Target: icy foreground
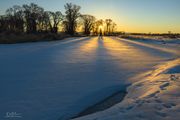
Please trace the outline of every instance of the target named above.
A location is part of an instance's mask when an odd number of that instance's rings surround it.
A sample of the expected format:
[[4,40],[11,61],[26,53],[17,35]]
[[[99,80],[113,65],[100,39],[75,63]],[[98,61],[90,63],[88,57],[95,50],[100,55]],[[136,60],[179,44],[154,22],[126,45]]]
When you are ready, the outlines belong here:
[[128,89],[128,93],[127,95],[121,103],[117,104],[109,109],[105,110],[106,111],[96,113],[91,115],[80,118],[74,120],[121,120],[119,119],[128,120],[179,120],[180,116],[180,63],[180,59],[177,59],[170,61],[157,66],[153,70],[146,73],[140,75],[132,79],[141,79],[141,81],[136,82],[131,85]]
[[[152,66],[157,66],[173,60],[179,57],[179,44],[174,42],[169,44],[164,44],[160,42],[156,42],[136,40],[136,41],[126,39],[122,39],[114,37],[104,37],[102,41],[96,37],[89,38],[89,37],[83,38],[70,38],[67,40],[51,42],[31,43],[8,45],[0,45],[0,105],[0,119],[8,119],[6,114],[10,112],[15,112],[21,115],[21,117],[16,119],[29,120],[63,120],[71,118],[86,108],[100,101],[118,91],[126,89],[126,85],[133,84],[128,90],[129,92],[125,99],[129,98],[126,102],[122,102],[124,109],[114,106],[115,109],[109,109],[108,112],[97,113],[100,119],[111,117],[125,117],[120,115],[124,112],[134,110],[136,103],[134,97],[139,99],[136,100],[141,104],[138,95],[142,96],[142,103],[145,102],[146,94],[139,92],[143,90],[142,92],[148,92],[143,88],[151,89],[149,81],[144,77],[137,79],[133,77],[148,71],[153,70]],[[174,82],[169,80],[170,74],[164,74],[168,81],[167,82],[156,82],[157,85],[153,90],[148,90],[152,94],[157,92],[156,96],[163,91],[165,92],[172,84],[178,83],[178,79]],[[173,109],[179,106],[175,103],[169,106]],[[164,111],[159,110],[157,114],[164,115]],[[155,89],[156,87],[159,88],[158,84],[162,86],[162,90]],[[135,87],[138,83],[144,85],[140,87]],[[131,89],[137,89],[140,91],[131,92]],[[130,116],[137,113],[134,112],[128,113]],[[92,119],[96,116],[92,115],[93,116],[88,118]],[[164,103],[164,99],[158,104]],[[170,95],[175,95],[177,91],[172,94]],[[106,116],[102,113],[105,113],[109,116]],[[154,77],[152,80],[157,81]],[[141,80],[145,80],[144,82],[141,83]],[[122,113],[118,111],[122,109]],[[144,109],[147,110],[153,110],[151,109]]]

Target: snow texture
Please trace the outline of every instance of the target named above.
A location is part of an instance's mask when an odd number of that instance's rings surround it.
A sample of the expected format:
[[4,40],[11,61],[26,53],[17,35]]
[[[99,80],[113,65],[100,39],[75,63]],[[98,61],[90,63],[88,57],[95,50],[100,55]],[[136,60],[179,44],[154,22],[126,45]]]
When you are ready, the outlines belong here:
[[[0,111],[0,119],[6,119],[6,114],[9,112],[15,112],[21,114],[21,118],[17,119],[28,120],[64,120],[73,117],[86,108],[102,100],[120,90],[125,90],[128,84],[132,84],[128,89],[128,94],[122,103],[118,104],[107,110],[90,115],[79,119],[92,120],[96,118],[102,120],[114,120],[122,118],[130,118],[134,117],[134,119],[146,118],[149,116],[156,115],[155,118],[168,118],[172,116],[179,115],[179,106],[178,101],[180,96],[178,92],[179,88],[178,70],[173,70],[175,66],[170,67],[171,70],[164,73],[158,71],[151,74],[147,72],[146,76],[151,77],[156,76],[147,81],[145,76],[138,79],[134,76],[153,70],[152,66],[165,63],[179,57],[179,46],[175,44],[162,44],[154,42],[136,41],[114,37],[104,37],[102,40],[97,37],[83,37],[81,38],[69,38],[62,41],[46,42],[5,45],[0,45]],[[159,67],[160,71],[169,70],[164,67]],[[150,114],[144,114],[145,112]]]
[[76,119],[74,120],[120,120],[118,119],[130,120],[179,120],[180,116],[180,92],[179,94],[180,88],[180,70],[177,74],[177,72],[173,73],[174,69],[178,67],[180,63],[180,59],[174,59],[176,60],[169,61],[160,65],[159,65],[153,70],[138,76],[134,79],[141,79],[141,80],[132,84],[128,89],[128,93],[124,100],[120,103],[104,111],[93,114]]

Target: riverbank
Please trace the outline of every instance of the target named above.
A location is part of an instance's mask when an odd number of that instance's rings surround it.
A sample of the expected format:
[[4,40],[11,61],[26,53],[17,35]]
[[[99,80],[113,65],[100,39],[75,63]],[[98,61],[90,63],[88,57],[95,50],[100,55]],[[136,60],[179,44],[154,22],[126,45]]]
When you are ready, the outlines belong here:
[[21,33],[17,34],[13,33],[1,33],[0,36],[0,44],[8,44],[23,43],[32,42],[36,42],[51,41],[62,40],[66,38],[73,37],[84,37],[84,35],[73,35],[73,36],[63,33],[54,34],[56,33],[41,33],[31,34]]
[[180,72],[179,74],[180,66],[180,60],[178,57],[177,59],[171,60],[159,65],[158,65],[151,71],[143,73],[134,78],[135,79],[141,79],[140,81],[133,83],[129,88],[128,86],[127,94],[123,101],[108,109],[104,111],[95,113],[93,114],[78,118],[72,120],[92,120],[96,119],[101,120],[117,120],[121,119],[132,120],[146,120],[150,118],[154,120],[178,120],[180,116],[179,114],[180,106],[179,100],[180,96],[179,89],[180,91]]

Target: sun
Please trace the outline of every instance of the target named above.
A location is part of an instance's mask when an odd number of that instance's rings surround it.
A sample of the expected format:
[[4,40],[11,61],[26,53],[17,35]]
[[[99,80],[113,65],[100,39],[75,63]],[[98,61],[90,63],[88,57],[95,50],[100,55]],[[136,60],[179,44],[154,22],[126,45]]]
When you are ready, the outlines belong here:
[[102,31],[103,34],[104,31],[104,27],[101,25],[100,24],[98,32]]
[[103,26],[101,25],[100,24],[99,29],[103,29]]

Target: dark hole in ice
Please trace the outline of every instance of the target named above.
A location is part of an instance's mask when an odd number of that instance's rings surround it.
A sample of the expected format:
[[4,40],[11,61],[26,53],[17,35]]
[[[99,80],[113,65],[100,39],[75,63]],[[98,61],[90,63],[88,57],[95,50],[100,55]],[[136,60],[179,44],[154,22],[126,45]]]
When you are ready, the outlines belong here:
[[105,110],[115,105],[116,104],[121,102],[127,93],[126,91],[119,91],[115,93],[101,101],[89,107],[82,111],[77,115],[74,117],[72,118],[76,118],[84,116],[89,114],[96,113],[96,112]]

